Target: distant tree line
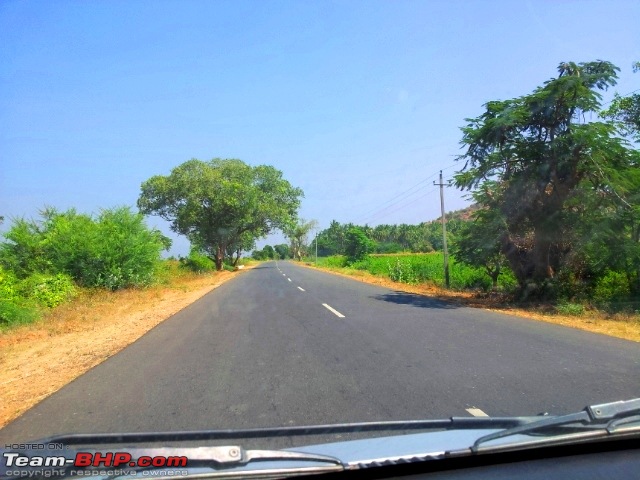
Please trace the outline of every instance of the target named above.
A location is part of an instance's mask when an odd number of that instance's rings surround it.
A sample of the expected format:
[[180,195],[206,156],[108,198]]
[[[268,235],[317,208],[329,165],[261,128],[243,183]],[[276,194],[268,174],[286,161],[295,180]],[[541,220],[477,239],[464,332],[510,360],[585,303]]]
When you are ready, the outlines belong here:
[[256,260],[283,260],[291,258],[290,255],[290,247],[285,244],[280,244],[273,246],[269,245],[265,245],[261,250],[252,250],[251,257]]
[[[355,229],[362,232],[370,241],[369,252],[379,254],[404,252],[425,253],[442,250],[443,244],[442,226],[439,219],[414,225],[408,224],[383,224],[372,227],[368,225],[356,225],[352,223],[342,224],[335,220],[330,223],[329,227],[318,233],[318,256],[346,255],[349,244],[348,238],[349,232]],[[461,229],[466,219],[468,219],[474,207],[447,213],[447,225],[448,242],[452,241]],[[311,250],[316,247],[314,243],[307,247]]]

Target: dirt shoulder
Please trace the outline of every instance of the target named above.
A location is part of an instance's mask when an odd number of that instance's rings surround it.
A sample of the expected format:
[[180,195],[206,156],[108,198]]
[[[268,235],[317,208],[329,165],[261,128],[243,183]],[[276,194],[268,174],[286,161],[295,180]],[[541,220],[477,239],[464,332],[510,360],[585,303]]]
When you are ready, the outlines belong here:
[[126,347],[157,325],[215,288],[238,275],[244,271],[229,272],[225,271],[204,276],[188,275],[172,280],[169,286],[159,286],[142,290],[84,292],[69,303],[60,306],[49,313],[41,321],[5,332],[0,335],[0,427],[4,426],[37,403],[58,390],[71,381]]
[[552,312],[552,308],[548,305],[542,305],[526,308],[510,305],[502,298],[497,296],[483,298],[470,292],[462,292],[448,291],[428,284],[412,285],[396,282],[385,277],[377,276],[365,271],[348,269],[340,269],[314,266],[310,264],[298,263],[300,265],[357,280],[367,283],[409,293],[432,297],[470,307],[483,309],[499,313],[518,316],[607,335],[633,341],[640,342],[640,315],[610,314],[597,311],[587,311],[579,316],[560,315]]

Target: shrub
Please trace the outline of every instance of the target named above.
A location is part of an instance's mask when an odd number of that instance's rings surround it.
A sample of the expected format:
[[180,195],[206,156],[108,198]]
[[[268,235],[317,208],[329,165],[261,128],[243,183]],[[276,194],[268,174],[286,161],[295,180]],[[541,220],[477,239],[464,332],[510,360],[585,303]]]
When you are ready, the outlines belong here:
[[21,297],[19,288],[18,281],[13,273],[4,269],[0,265],[0,327],[12,324],[26,323],[34,320],[38,315],[37,309],[25,298]]
[[325,266],[331,267],[342,268],[346,266],[347,262],[347,260],[345,256],[339,255],[335,255],[333,256],[327,257],[323,262]]
[[352,227],[347,231],[345,245],[345,251],[348,263],[353,263],[364,260],[374,247],[373,243],[359,227]]
[[607,271],[605,275],[596,282],[593,294],[593,300],[599,304],[611,305],[613,303],[619,303],[624,302],[630,298],[630,290],[627,276],[620,272]]
[[10,299],[0,298],[0,327],[17,324],[33,322],[38,316],[38,312],[36,308],[25,302],[22,302],[16,299]]
[[52,308],[64,302],[76,294],[76,290],[71,278],[65,274],[57,274],[53,276],[40,274],[34,274],[21,281],[19,289],[23,296],[34,300],[39,304],[48,308]]
[[4,236],[8,242],[0,244],[0,262],[7,270],[12,272],[17,276],[23,278],[35,272],[44,271],[50,267],[50,262],[48,262],[45,253],[45,241],[41,227],[37,223],[28,221],[23,219],[15,219],[9,231],[5,232]]
[[8,300],[17,298],[19,294],[17,287],[17,280],[15,276],[12,272],[6,270],[0,266],[0,299]]
[[182,267],[187,269],[196,273],[203,273],[215,270],[215,262],[205,255],[192,248],[188,256],[180,259],[180,263]]
[[161,251],[170,245],[170,241],[156,230],[147,228],[142,215],[134,213],[127,207],[102,210],[96,220],[88,215],[79,214],[73,209],[63,212],[48,208],[41,213],[42,221],[17,220],[5,236],[9,240],[0,246],[0,263],[15,272],[20,279],[36,273],[54,275],[60,273],[68,274],[81,285],[92,287],[105,287],[111,289],[147,285],[153,282]]
[[580,316],[584,314],[585,310],[584,306],[581,304],[564,302],[556,305],[556,311],[561,314],[566,315],[576,316]]

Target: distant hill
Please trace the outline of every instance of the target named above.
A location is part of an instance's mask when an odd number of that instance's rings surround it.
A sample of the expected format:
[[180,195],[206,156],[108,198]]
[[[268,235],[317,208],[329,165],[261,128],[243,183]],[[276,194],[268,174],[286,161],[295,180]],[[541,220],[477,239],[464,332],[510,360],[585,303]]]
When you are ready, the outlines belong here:
[[[451,211],[446,213],[447,221],[457,220],[464,221],[468,221],[472,219],[472,214],[480,208],[477,204],[473,204],[469,206],[462,209]],[[424,223],[428,224],[435,222],[440,222],[442,218],[438,217]]]

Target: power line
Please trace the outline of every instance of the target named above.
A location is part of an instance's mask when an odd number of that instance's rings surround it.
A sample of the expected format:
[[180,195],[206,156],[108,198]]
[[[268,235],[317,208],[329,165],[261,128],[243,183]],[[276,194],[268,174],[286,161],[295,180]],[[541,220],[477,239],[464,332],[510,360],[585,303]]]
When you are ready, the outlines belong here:
[[385,205],[391,202],[396,203],[398,202],[393,202],[393,200],[398,199],[398,201],[404,200],[399,198],[407,195],[408,194],[410,195],[417,192],[419,189],[414,192],[409,193],[410,191],[415,189],[425,183],[432,178],[438,174],[434,174],[422,180],[416,184],[403,191],[386,201],[374,208],[369,210],[362,215],[362,219],[371,213],[375,213],[381,210],[386,209]]
[[384,212],[393,206],[390,206],[384,209],[379,213],[367,218],[367,223],[371,221],[386,217],[391,214],[409,206],[426,197],[430,195],[438,189],[435,188],[428,191],[422,195],[413,199],[406,203],[402,204],[391,210]]
[[[636,89],[636,90],[630,92],[623,95],[620,95],[620,98],[623,98],[631,95],[635,93],[640,92],[640,89]],[[611,103],[617,99],[615,98],[611,100],[600,105],[601,108]]]
[[[367,211],[359,217],[362,219],[368,219],[379,216],[386,210],[409,198],[411,196],[419,192],[421,186],[437,175],[439,175],[435,173],[417,183],[374,208]],[[441,170],[444,171],[448,170],[458,165],[459,164],[451,164]],[[413,203],[414,200],[409,203]],[[397,209],[392,210],[396,211]]]

